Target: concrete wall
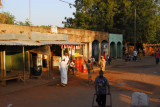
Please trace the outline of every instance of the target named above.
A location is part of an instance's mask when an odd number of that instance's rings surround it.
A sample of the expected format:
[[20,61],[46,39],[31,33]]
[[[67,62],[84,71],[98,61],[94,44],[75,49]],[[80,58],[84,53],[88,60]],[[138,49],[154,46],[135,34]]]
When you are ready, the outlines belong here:
[[58,34],[67,34],[69,35],[69,39],[70,41],[81,42],[90,42],[90,43],[94,41],[94,40],[98,40],[100,42],[104,41],[102,40],[107,40],[107,41],[109,40],[109,36],[108,32],[102,32],[87,30],[80,29],[66,28],[58,28]]
[[[108,32],[102,32],[87,30],[80,29],[66,28],[57,28],[58,34],[67,34],[68,36],[69,41],[80,42],[85,43],[87,44],[86,48],[89,48],[87,49],[83,48],[85,52],[84,52],[86,57],[88,57],[88,58],[92,56],[92,43],[94,40],[98,40],[100,44],[99,44],[101,47],[101,42],[104,40],[109,41],[109,36]],[[0,31],[1,35],[3,33],[15,33],[19,34],[20,33],[24,33],[29,35],[31,30],[33,32],[48,33],[52,33],[50,27],[45,27],[31,26],[33,27],[25,26],[14,25],[4,24],[0,24]],[[100,48],[99,52],[100,54],[101,52],[101,48]],[[87,52],[85,51],[88,50]]]
[[16,25],[4,24],[0,24],[0,33],[25,33],[29,34],[30,31],[36,32],[47,33],[51,33],[51,28],[50,27],[46,27],[32,26],[33,27],[25,26]]
[[[70,41],[81,42],[93,42],[94,40],[98,40],[99,42],[103,42],[101,41],[105,40],[109,41],[109,36],[108,32],[102,32],[87,30],[80,29],[66,28],[57,28],[58,32],[58,34],[67,34],[69,35],[69,39]],[[50,27],[46,27],[32,26],[33,27],[25,26],[16,25],[4,24],[0,24],[0,33],[22,33],[29,34],[31,30],[33,32],[47,33],[51,33],[51,29]]]
[[[85,57],[90,58],[92,55],[92,43],[94,40],[98,40],[99,44],[99,52],[100,53],[101,53],[101,43],[104,39],[105,40],[108,42],[109,40],[109,36],[108,32],[102,32],[87,30],[80,29],[66,28],[58,28],[57,31],[58,29],[58,34],[68,34],[69,40],[69,41],[80,42],[84,43],[86,44],[83,49],[84,55]],[[100,54],[99,54],[99,56],[101,56]]]

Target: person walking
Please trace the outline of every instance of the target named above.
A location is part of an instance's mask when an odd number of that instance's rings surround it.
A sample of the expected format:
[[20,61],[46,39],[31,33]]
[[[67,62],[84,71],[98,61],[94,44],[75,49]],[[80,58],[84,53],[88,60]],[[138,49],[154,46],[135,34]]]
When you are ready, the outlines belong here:
[[137,55],[138,53],[136,49],[135,48],[133,52],[134,60],[135,61],[137,61]]
[[[106,94],[107,94],[110,93],[110,86],[108,81],[107,78],[103,76],[103,72],[102,69],[99,73],[99,76],[96,77],[95,82],[95,86],[96,96],[97,94],[96,102],[97,102],[99,106],[105,106],[106,104]],[[108,93],[107,92],[107,86],[108,88]]]
[[105,68],[106,62],[105,60],[102,55],[101,58],[99,62],[100,66],[100,69],[103,71],[105,71]]
[[106,55],[104,51],[103,56],[103,58],[106,59]]
[[143,53],[141,49],[139,49],[139,58],[141,61],[143,54]]
[[92,71],[93,67],[92,69],[92,64],[90,60],[89,59],[87,64],[88,72],[88,83],[89,85],[92,81]]
[[157,50],[155,54],[156,64],[159,64],[159,60],[160,52]]
[[107,61],[110,66],[111,63],[111,58],[108,54],[107,56]]
[[65,87],[67,84],[68,79],[67,78],[67,65],[65,61],[65,58],[62,58],[62,60],[59,65],[59,68],[61,76],[61,85]]

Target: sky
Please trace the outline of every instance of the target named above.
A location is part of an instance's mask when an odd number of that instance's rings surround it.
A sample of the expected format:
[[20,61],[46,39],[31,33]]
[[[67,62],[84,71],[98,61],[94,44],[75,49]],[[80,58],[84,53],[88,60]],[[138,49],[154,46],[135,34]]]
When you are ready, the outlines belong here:
[[[70,8],[69,4],[62,2],[59,0],[30,0],[31,2],[31,21],[34,26],[47,25],[51,25],[61,27],[63,27],[62,21],[65,21],[64,17],[73,17],[73,12],[75,12],[75,8],[74,7]],[[29,0],[2,0],[3,8],[4,9],[0,9],[0,12],[5,11],[5,12],[9,12],[16,17],[16,21],[20,21],[25,22],[26,19],[29,18]],[[63,0],[65,1],[74,4],[74,1],[76,0]]]

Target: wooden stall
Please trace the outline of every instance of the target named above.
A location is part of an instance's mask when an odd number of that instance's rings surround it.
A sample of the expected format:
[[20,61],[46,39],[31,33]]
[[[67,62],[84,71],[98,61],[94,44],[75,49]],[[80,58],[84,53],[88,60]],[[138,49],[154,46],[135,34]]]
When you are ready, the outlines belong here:
[[27,78],[30,72],[30,66],[29,55],[29,51],[27,50],[33,49],[30,47],[34,47],[42,45],[41,44],[36,42],[30,41],[0,41],[0,44],[3,50],[1,50],[1,63],[0,65],[1,69],[1,73],[0,77],[1,85],[5,86],[7,80],[17,79],[18,81],[21,80],[24,82],[25,82],[26,76]]

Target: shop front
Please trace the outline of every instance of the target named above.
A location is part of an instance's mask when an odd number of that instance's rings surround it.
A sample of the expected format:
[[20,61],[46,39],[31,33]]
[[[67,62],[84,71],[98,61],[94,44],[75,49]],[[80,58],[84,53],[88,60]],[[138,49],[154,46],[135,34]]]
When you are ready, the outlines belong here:
[[49,45],[51,50],[51,61],[52,71],[56,71],[56,69],[58,69],[59,64],[61,61],[61,57],[63,57],[65,51],[66,53],[67,51],[70,61],[72,61],[72,59],[75,63],[76,69],[77,67],[78,72],[83,72],[84,57],[83,54],[83,43],[74,42],[68,41],[40,41],[40,43],[47,45]]
[[0,68],[1,66],[0,75],[0,80],[2,85],[4,86],[6,85],[6,81],[9,80],[15,79],[20,80],[24,82],[25,82],[25,79],[29,77],[30,71],[30,54],[29,50],[33,49],[34,48],[43,45],[41,44],[36,42],[30,41],[0,41],[1,52],[1,56],[0,57],[1,61]]

